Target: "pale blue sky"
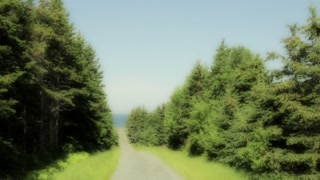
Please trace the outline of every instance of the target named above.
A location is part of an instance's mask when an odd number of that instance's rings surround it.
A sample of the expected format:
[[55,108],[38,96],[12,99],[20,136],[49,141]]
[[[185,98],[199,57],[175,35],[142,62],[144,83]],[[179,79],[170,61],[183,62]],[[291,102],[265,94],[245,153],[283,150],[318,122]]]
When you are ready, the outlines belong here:
[[[266,52],[273,51],[283,52],[281,40],[290,33],[286,26],[295,23],[304,23],[309,14],[308,7],[315,4],[320,10],[320,0],[211,0],[77,0],[65,0],[66,7],[70,14],[70,19],[74,24],[76,29],[80,31],[95,50],[101,64],[101,68],[104,72],[104,80],[109,105],[114,113],[128,113],[136,106],[143,105],[150,110],[167,101],[175,88],[182,84],[197,60],[201,60],[204,64],[211,65],[217,48],[223,38],[228,45],[243,45],[265,58]],[[280,66],[276,63],[269,63],[268,68]]]

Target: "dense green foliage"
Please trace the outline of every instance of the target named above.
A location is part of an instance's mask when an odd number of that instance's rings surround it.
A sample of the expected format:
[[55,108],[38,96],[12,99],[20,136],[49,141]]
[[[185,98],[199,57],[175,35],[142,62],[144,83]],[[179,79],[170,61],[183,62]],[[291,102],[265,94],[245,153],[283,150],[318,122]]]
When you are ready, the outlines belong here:
[[184,148],[192,155],[206,155],[210,160],[232,166],[249,172],[252,178],[283,179],[291,178],[310,179],[320,178],[320,34],[320,19],[317,15],[316,8],[310,8],[311,15],[306,25],[301,26],[295,25],[290,27],[291,35],[283,40],[286,54],[282,55],[270,53],[268,59],[282,59],[284,65],[282,69],[268,73],[263,60],[257,55],[244,47],[229,47],[222,42],[216,53],[210,70],[199,63],[197,63],[183,85],[173,93],[169,102],[165,104],[164,118],[159,118],[159,121],[148,121],[148,113],[144,111],[144,121],[137,117],[129,119],[128,128],[129,137],[136,133],[142,135],[142,140],[134,140],[130,142],[147,144],[150,133],[146,129],[155,130],[157,126],[164,129],[162,136],[166,145],[174,149]]
[[23,175],[27,172],[51,161],[60,156],[73,151],[92,151],[109,148],[116,143],[116,139],[112,124],[111,112],[107,105],[102,83],[102,73],[99,69],[99,65],[93,50],[75,30],[69,21],[68,16],[61,0],[41,0],[36,2],[19,0],[0,0],[0,132],[0,178],[8,178],[13,174],[17,176]]
[[144,107],[138,107],[132,110],[127,119],[126,124],[129,141],[132,143],[138,143],[148,145],[161,145],[165,143],[164,124],[163,126],[164,114],[164,106],[162,106],[157,108],[157,109],[150,113],[148,113]]

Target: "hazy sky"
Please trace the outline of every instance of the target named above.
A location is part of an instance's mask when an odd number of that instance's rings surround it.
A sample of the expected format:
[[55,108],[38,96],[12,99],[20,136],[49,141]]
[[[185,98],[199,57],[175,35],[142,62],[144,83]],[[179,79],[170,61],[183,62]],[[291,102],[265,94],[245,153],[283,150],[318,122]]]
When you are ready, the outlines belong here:
[[[264,57],[268,51],[283,51],[281,40],[290,33],[286,26],[295,23],[304,23],[309,14],[308,7],[313,4],[320,10],[320,0],[206,0],[70,0],[65,0],[65,4],[70,14],[70,19],[74,24],[75,28],[83,34],[85,38],[94,48],[101,64],[101,68],[104,72],[104,82],[109,105],[114,113],[128,113],[136,106],[143,105],[150,110],[167,101],[175,88],[182,84],[197,60],[201,60],[204,64],[211,65],[216,49],[224,38],[227,45],[243,45]],[[276,63],[268,63],[269,68],[280,66]]]

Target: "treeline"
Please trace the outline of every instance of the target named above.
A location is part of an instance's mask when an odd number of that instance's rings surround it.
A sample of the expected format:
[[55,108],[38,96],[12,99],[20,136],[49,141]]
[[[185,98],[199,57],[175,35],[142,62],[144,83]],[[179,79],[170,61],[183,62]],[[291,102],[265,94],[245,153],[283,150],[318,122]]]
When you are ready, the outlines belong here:
[[[205,154],[210,160],[229,165],[244,170],[250,174],[252,178],[283,179],[291,178],[302,179],[315,179],[320,178],[320,20],[314,7],[310,8],[311,13],[306,25],[300,26],[296,25],[290,26],[291,35],[283,39],[285,54],[268,53],[268,59],[282,59],[284,66],[279,70],[275,70],[270,73],[266,69],[263,59],[244,47],[229,47],[222,42],[216,53],[212,66],[207,67],[198,62],[187,78],[185,83],[172,94],[170,101],[166,103],[160,116],[156,119],[151,115],[157,113],[159,109],[149,113],[140,108],[133,110],[130,115],[127,123],[128,135],[132,143],[139,143],[155,145],[166,145],[173,149],[186,148],[191,155],[200,155]],[[149,140],[149,138],[162,140],[158,141]]]
[[138,107],[132,110],[128,117],[127,121],[126,122],[126,127],[128,135],[128,138],[131,143],[139,143],[147,145],[162,145],[166,143],[165,138],[166,138],[163,123],[164,116],[165,110],[165,105],[157,107],[153,112],[149,113],[147,111],[144,107]]
[[92,48],[74,28],[69,21],[68,14],[61,0],[41,0],[37,1],[27,0],[0,0],[0,7],[0,179],[23,177],[29,171],[41,167],[55,159],[73,151],[94,151],[110,148],[117,140],[113,127],[111,112],[106,102],[106,95],[103,90],[102,79],[102,73],[99,69],[99,63]]

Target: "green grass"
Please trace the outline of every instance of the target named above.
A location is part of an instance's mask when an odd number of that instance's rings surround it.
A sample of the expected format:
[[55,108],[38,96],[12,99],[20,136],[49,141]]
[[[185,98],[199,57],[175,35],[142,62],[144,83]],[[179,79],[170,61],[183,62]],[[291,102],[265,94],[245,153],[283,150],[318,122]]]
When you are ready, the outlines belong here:
[[27,179],[37,179],[44,180],[48,179],[67,180],[73,179],[82,180],[92,180],[90,179],[99,180],[103,180],[110,179],[118,163],[120,155],[120,151],[118,147],[111,148],[111,150],[90,155],[84,152],[71,154],[64,160],[57,161],[56,163],[42,170],[32,173],[34,174]]
[[236,180],[247,179],[245,175],[229,167],[216,163],[206,161],[205,157],[201,156],[202,157],[189,157],[187,152],[181,151],[172,151],[167,148],[163,147],[150,147],[138,146],[137,149],[143,151],[147,151],[152,153],[159,157],[160,159],[173,169],[179,174],[187,180],[213,180],[217,179],[222,180]]

